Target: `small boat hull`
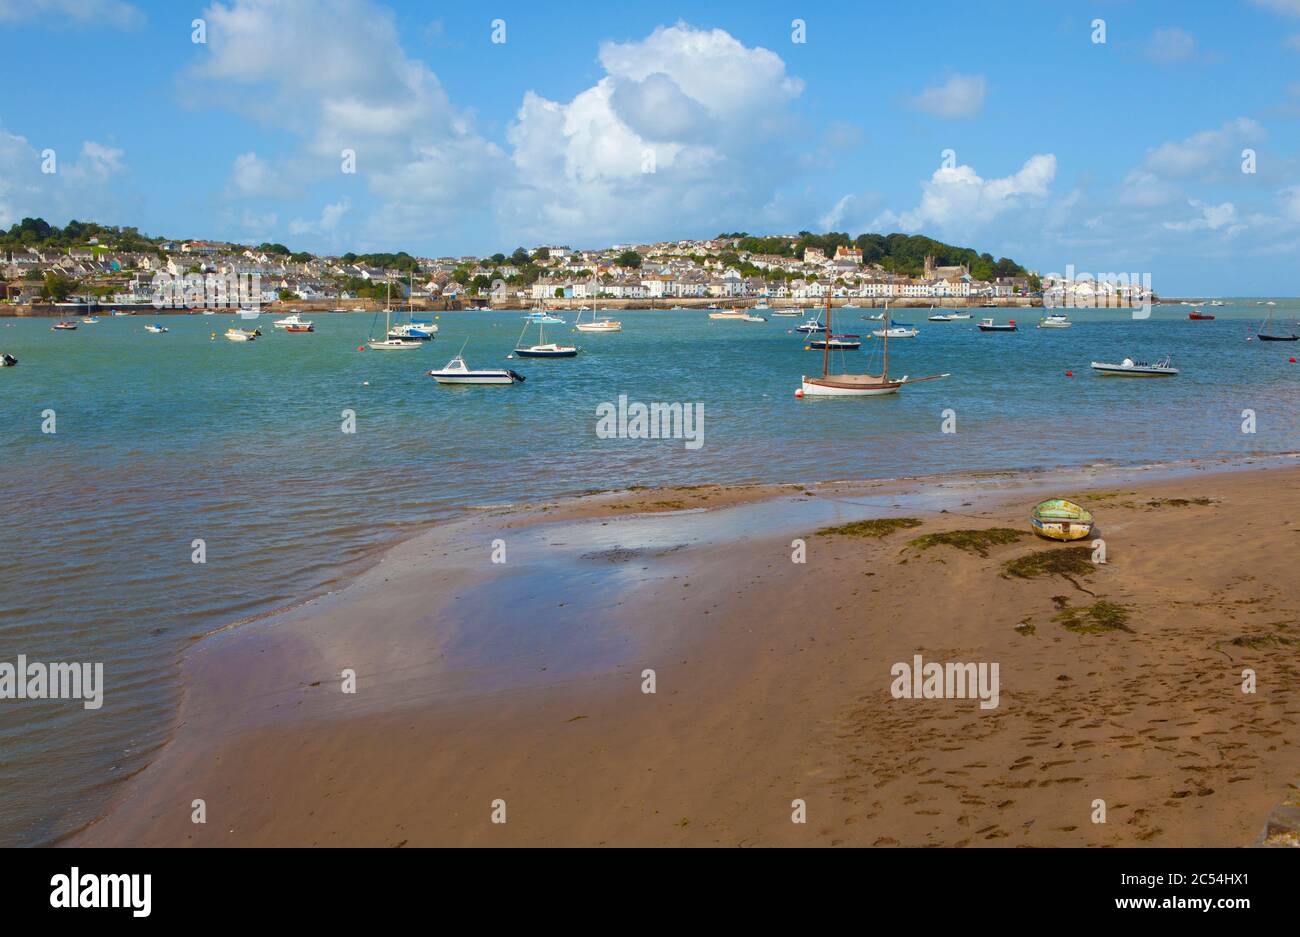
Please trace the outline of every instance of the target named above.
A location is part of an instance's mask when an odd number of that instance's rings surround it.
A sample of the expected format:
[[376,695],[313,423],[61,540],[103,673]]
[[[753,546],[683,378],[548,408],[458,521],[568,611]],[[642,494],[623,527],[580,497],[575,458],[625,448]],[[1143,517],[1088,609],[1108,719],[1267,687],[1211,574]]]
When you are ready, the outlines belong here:
[[1281,336],[1258,334],[1259,341],[1278,342],[1291,342],[1300,340],[1300,335]]
[[1030,517],[1031,527],[1036,534],[1045,538],[1065,542],[1084,539],[1093,533],[1094,521],[1091,513],[1079,505],[1063,499],[1050,499],[1035,506]]
[[575,357],[578,353],[578,349],[574,348],[544,349],[538,349],[534,348],[526,349],[516,348],[513,353],[520,357],[539,358],[570,358]]
[[1091,367],[1099,376],[1108,377],[1152,378],[1177,376],[1178,372],[1177,368],[1155,365],[1133,364],[1119,364],[1092,362]]
[[805,375],[802,379],[802,391],[805,396],[849,397],[880,396],[895,394],[899,392],[905,381],[884,381],[877,377],[866,375],[828,375],[823,378],[810,378]]
[[440,384],[451,385],[505,385],[522,382],[526,379],[513,370],[503,369],[497,370],[472,372],[458,371],[429,371],[427,375]]
[[12,367],[18,365],[18,360],[15,356],[5,353],[7,354],[0,354],[0,367]]

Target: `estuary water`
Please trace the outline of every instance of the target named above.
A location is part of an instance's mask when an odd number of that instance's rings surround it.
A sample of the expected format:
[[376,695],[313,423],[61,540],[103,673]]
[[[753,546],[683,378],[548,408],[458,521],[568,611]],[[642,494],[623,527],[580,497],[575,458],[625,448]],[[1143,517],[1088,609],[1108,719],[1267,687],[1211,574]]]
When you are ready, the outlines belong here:
[[[466,509],[638,485],[785,482],[1236,456],[1298,449],[1299,344],[1248,341],[1266,311],[1251,299],[1212,309],[1215,322],[1188,322],[1186,306],[1156,307],[1150,319],[1135,320],[1125,311],[1074,310],[1071,330],[1035,330],[1040,310],[973,310],[970,322],[928,323],[925,310],[900,310],[897,319],[919,325],[920,337],[890,342],[890,374],[952,374],[881,399],[794,399],[801,374],[821,373],[821,356],[790,331],[801,319],[773,318],[764,323],[713,321],[695,311],[619,311],[622,334],[585,334],[548,326],[547,339],[576,343],[583,353],[572,360],[507,359],[523,325],[521,312],[443,313],[438,338],[415,352],[358,351],[373,323],[370,314],[314,314],[315,334],[285,334],[260,317],[264,338],[244,345],[222,340],[231,316],[166,316],[164,336],[143,331],[152,316],[108,317],[70,333],[52,332],[50,319],[0,319],[0,350],[19,357],[19,366],[0,370],[0,498],[4,522],[0,563],[0,660],[103,662],[106,683],[103,708],[86,711],[78,701],[0,700],[0,845],[50,843],[98,815],[120,781],[142,767],[169,731],[178,696],[178,659],[193,638],[336,587],[394,539]],[[596,434],[598,405],[628,401],[703,404],[703,446],[690,449],[683,440],[604,439]],[[510,387],[442,388],[425,376],[463,347],[471,367],[512,367],[528,380]],[[1169,353],[1183,373],[1172,379],[1128,380],[1093,377],[1090,360],[1152,359]],[[880,342],[867,340],[863,351],[837,355],[834,370],[878,371]],[[835,331],[871,335],[865,310],[835,310]],[[1021,332],[980,334],[974,323],[984,315],[1020,319]],[[1296,315],[1300,301],[1279,300],[1274,317]],[[204,541],[207,563],[192,563],[195,540]],[[355,433],[344,433],[345,410],[355,413]]]

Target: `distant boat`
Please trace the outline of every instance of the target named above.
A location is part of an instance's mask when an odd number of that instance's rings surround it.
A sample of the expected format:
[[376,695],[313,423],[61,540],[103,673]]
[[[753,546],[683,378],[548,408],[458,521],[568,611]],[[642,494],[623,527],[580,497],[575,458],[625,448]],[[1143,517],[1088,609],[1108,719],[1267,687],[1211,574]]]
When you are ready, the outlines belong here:
[[819,317],[806,320],[798,326],[795,327],[794,331],[806,334],[816,332],[823,332],[827,331],[827,326],[820,321]]
[[765,322],[767,321],[766,317],[749,314],[745,314],[740,317],[743,321],[752,322]]
[[[1300,335],[1297,334],[1294,318],[1292,319],[1289,333],[1284,334],[1280,331],[1274,331],[1273,318],[1273,313],[1270,309],[1265,320],[1259,328],[1257,337],[1262,341],[1276,342],[1281,341],[1287,342],[1300,340]],[[1270,301],[1267,305],[1271,306],[1276,305]]]
[[[888,370],[888,319],[886,315],[886,336],[884,345],[883,366],[881,375],[844,373],[832,375],[829,371],[829,345],[824,348],[823,371],[820,377],[803,376],[798,396],[880,396],[894,394],[907,384],[943,378],[950,375],[944,374],[909,380],[906,375],[900,379],[890,379]],[[825,309],[827,334],[830,335],[831,309],[829,299]]]
[[18,359],[14,356],[8,353],[0,354],[0,367],[12,367],[18,365]]
[[1041,329],[1064,329],[1072,327],[1072,323],[1066,314],[1055,313],[1046,315],[1039,320],[1037,327]]
[[872,332],[873,336],[879,338],[914,338],[919,334],[919,330],[914,327],[908,326],[896,326],[883,329],[877,329]]
[[1172,364],[1171,358],[1166,356],[1153,363],[1137,362],[1130,358],[1126,358],[1119,364],[1092,362],[1090,367],[1101,376],[1146,377],[1176,376],[1179,372]]
[[369,339],[365,346],[372,350],[386,351],[391,350],[411,350],[421,348],[422,342],[409,338],[393,337],[393,328],[391,322],[391,280],[387,286],[387,293],[385,313],[385,339]]
[[622,332],[621,322],[607,317],[595,318],[593,313],[593,321],[583,323],[581,314],[585,308],[579,312],[574,324],[576,330],[588,333],[605,333]]
[[866,315],[861,316],[861,319],[865,321],[883,321],[885,317],[883,313],[876,313],[878,314]]
[[803,314],[797,309],[790,308],[786,309],[775,310],[771,312],[771,315],[775,317],[798,317]]
[[1083,539],[1090,535],[1094,528],[1093,518],[1090,512],[1079,505],[1064,499],[1051,499],[1038,503],[1032,510],[1030,520],[1032,528],[1036,534],[1053,540],[1068,541]]
[[89,325],[98,324],[100,320],[97,316],[89,316],[81,318],[82,323]]
[[117,317],[130,316],[134,314],[129,311],[123,311],[119,310],[114,312],[112,316]]
[[462,355],[458,353],[442,370],[429,370],[428,375],[440,384],[469,384],[500,385],[517,383],[526,380],[523,376],[510,369],[490,369],[470,370]]
[[565,320],[562,318],[554,315],[547,310],[544,304],[540,304],[537,308],[524,318],[531,323],[552,324],[564,324]]
[[145,325],[145,331],[154,334],[164,334],[169,331],[167,328],[157,324]]
[[939,313],[928,315],[928,321],[937,322],[946,322],[951,321],[955,318],[953,314]]
[[258,337],[257,333],[252,331],[234,328],[230,328],[224,334],[224,338],[229,341],[236,342],[252,342]]
[[533,322],[526,322],[517,342],[513,353],[521,357],[548,358],[568,358],[575,357],[578,353],[578,348],[574,346],[565,346],[552,342],[546,344],[544,334],[544,325],[541,319],[535,320],[539,330],[538,343],[530,346],[524,346],[520,344]]
[[857,335],[844,334],[823,338],[810,339],[804,349],[819,350],[856,350],[861,348],[861,341]]
[[309,321],[302,324],[293,325],[284,327],[287,333],[310,333],[314,332],[314,326],[312,322]]
[[1006,324],[996,323],[991,317],[980,320],[978,326],[981,331],[988,332],[1013,332],[1018,330],[1015,320],[1010,320]]
[[1217,300],[1213,300],[1208,304],[1212,307],[1222,307],[1226,305],[1223,301]]
[[1195,310],[1194,310],[1188,314],[1188,319],[1195,321],[1208,321],[1213,320],[1217,317],[1211,314],[1205,314]]
[[747,313],[737,309],[730,310],[710,312],[708,317],[712,320],[734,320],[738,321],[746,319]]
[[78,327],[77,323],[73,321],[60,321],[50,328],[51,330],[60,331],[72,331],[77,329]]
[[273,322],[273,327],[281,329],[289,329],[296,326],[312,326],[312,321],[302,319],[298,313],[294,313],[284,318]]

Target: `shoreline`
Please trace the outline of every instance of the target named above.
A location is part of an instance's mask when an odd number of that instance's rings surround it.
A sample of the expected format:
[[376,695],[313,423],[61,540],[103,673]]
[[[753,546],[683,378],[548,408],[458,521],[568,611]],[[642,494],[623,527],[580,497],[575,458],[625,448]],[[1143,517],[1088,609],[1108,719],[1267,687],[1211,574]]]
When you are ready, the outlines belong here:
[[[644,738],[672,746],[680,733],[691,739],[692,762],[714,783],[729,770],[712,763],[697,734],[759,709],[777,738],[792,762],[849,769],[834,739],[815,732],[817,743],[786,737],[806,714],[761,697],[741,705],[754,686],[780,684],[784,670],[765,660],[759,644],[787,640],[778,624],[798,621],[815,606],[830,619],[862,589],[810,590],[806,569],[789,568],[788,533],[826,521],[916,514],[921,534],[958,521],[1024,512],[1027,493],[1049,489],[1060,495],[1119,484],[1183,491],[1205,482],[1238,490],[1243,474],[1264,471],[1285,486],[1298,475],[1294,453],[1275,457],[1123,467],[1096,466],[1036,473],[1009,471],[800,485],[647,489],[564,498],[527,510],[504,507],[470,512],[397,541],[345,586],[249,624],[218,629],[186,650],[174,730],[153,761],[117,793],[104,816],[58,841],[93,844],[380,844],[366,826],[388,811],[375,801],[366,760],[418,762],[420,780],[379,779],[387,800],[405,800],[437,779],[454,805],[474,804],[474,823],[445,808],[428,815],[408,802],[407,812],[424,820],[412,844],[565,843],[640,843],[701,842],[694,834],[643,814],[636,822],[548,824],[494,837],[478,792],[453,766],[467,761],[503,785],[533,759],[561,772],[551,745],[575,759],[588,744],[645,759]],[[652,696],[631,692],[646,660],[669,661],[681,653],[707,673]],[[268,812],[262,791],[277,791],[281,809],[312,803],[311,817],[345,800],[372,819],[325,834],[317,820]],[[211,829],[189,825],[186,790],[232,788],[244,793],[230,800]],[[645,787],[636,775],[598,758],[603,771],[649,798],[699,809],[700,792],[682,780],[666,782],[673,795]],[[834,647],[826,667],[843,669],[842,657],[862,635],[838,622],[830,634],[806,634],[797,654]],[[708,718],[677,720],[671,733],[639,701],[664,701],[671,717],[678,693],[695,697]],[[962,568],[953,592],[984,605],[1009,587],[996,578],[976,584]],[[362,691],[349,697],[321,689],[343,663],[353,663]],[[354,758],[370,739],[399,730],[422,742]],[[681,590],[689,587],[693,626],[660,620],[646,608],[689,602]],[[818,687],[820,723],[845,719],[834,684]],[[541,796],[551,819],[566,812],[541,775],[522,798]],[[923,819],[882,837],[907,844],[927,842]],[[486,562],[492,532],[504,539],[513,558],[499,569]],[[758,842],[793,843],[783,825],[755,833]],[[832,569],[853,562],[860,542],[826,558]],[[528,626],[484,622],[535,608]],[[717,822],[732,832],[753,824],[733,810]],[[487,752],[474,731],[488,731],[511,742]],[[318,774],[323,762],[350,779],[338,788]],[[455,740],[430,761],[423,746],[438,738]],[[1036,546],[1027,542],[995,551],[996,559]],[[750,795],[748,782],[734,776],[740,801]],[[890,576],[915,577],[905,564],[890,567]],[[750,589],[730,588],[761,568]],[[590,798],[596,793],[582,778],[569,778]],[[1013,633],[1013,660],[1027,639]],[[753,751],[736,761],[754,768]],[[886,761],[903,755],[886,745]],[[585,740],[574,750],[565,735]]]

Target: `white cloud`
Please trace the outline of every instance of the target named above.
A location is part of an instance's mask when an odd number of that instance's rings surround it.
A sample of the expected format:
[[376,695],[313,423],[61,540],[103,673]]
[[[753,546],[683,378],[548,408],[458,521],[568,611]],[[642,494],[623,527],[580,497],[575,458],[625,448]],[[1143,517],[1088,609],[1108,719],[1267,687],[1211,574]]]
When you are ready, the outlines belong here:
[[955,234],[973,233],[1013,208],[1046,199],[1056,173],[1057,163],[1054,154],[1040,154],[1030,157],[1018,171],[1007,177],[983,180],[969,164],[938,169],[924,185],[920,204],[915,209],[899,214],[885,212],[872,222],[872,229],[880,230],[894,224],[904,231],[936,231]]
[[1283,15],[1295,16],[1300,17],[1300,0],[1250,0],[1255,5]]
[[233,163],[227,195],[232,198],[253,198],[258,199],[282,197],[292,192],[292,187],[286,183],[277,169],[258,156],[255,152],[251,151],[237,156]]
[[644,40],[602,44],[598,57],[607,74],[565,104],[528,92],[506,136],[512,148],[513,181],[498,203],[502,227],[536,239],[639,238],[701,225],[725,228],[728,223],[750,223],[766,203],[792,155],[784,145],[793,120],[786,105],[803,91],[802,82],[787,75],[781,58],[767,49],[747,47],[723,30],[699,30],[682,23],[658,28]]
[[1217,129],[1199,132],[1181,141],[1167,142],[1148,152],[1142,166],[1149,172],[1163,178],[1188,177],[1239,170],[1241,149],[1243,145],[1263,139],[1265,135],[1262,127],[1250,118],[1242,117],[1227,122]]
[[1158,28],[1147,43],[1146,50],[1147,57],[1157,62],[1168,63],[1185,61],[1194,57],[1197,50],[1197,41],[1191,34],[1179,27]]
[[955,74],[946,83],[925,89],[910,102],[915,108],[938,117],[952,119],[973,117],[979,112],[985,102],[986,82],[984,75],[967,75]]
[[237,157],[227,192],[229,196],[269,194],[290,178],[301,183],[342,176],[344,150],[356,152],[356,176],[391,207],[384,220],[385,230],[427,222],[430,211],[446,216],[462,207],[485,205],[494,179],[507,166],[502,152],[475,132],[471,114],[453,107],[435,74],[425,64],[405,56],[392,13],[366,0],[235,0],[214,3],[203,12],[208,21],[208,58],[188,74],[187,89],[196,107],[215,101],[235,111],[295,132],[302,140],[300,152],[275,166],[250,153]]
[[70,23],[76,25],[110,25],[120,27],[134,27],[144,22],[145,16],[137,7],[122,0],[0,0],[0,23],[17,23],[41,18],[56,23]]
[[310,221],[298,219],[290,222],[289,227],[290,233],[297,236],[312,235],[327,237],[338,235],[339,224],[350,209],[350,201],[345,198],[338,202],[325,205],[318,220]]
[[1279,193],[1279,209],[1284,219],[1300,225],[1300,184],[1282,188]]
[[64,154],[55,152],[54,173],[41,172],[44,158],[24,137],[10,133],[0,126],[0,227],[8,227],[25,216],[44,217],[52,222],[70,218],[108,217],[117,209],[119,192],[116,187],[103,185],[109,178],[125,171],[122,150],[91,141],[84,142],[76,158],[64,159]]
[[1198,216],[1188,220],[1172,222],[1167,221],[1162,224],[1165,229],[1182,232],[1204,230],[1218,231],[1222,229],[1227,236],[1231,236],[1244,229],[1244,225],[1239,224],[1237,210],[1234,204],[1228,201],[1214,206],[1195,199],[1189,199],[1188,204],[1198,212]]

